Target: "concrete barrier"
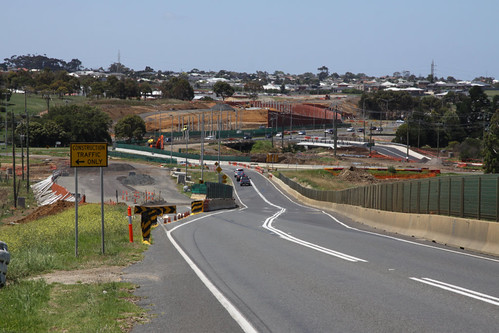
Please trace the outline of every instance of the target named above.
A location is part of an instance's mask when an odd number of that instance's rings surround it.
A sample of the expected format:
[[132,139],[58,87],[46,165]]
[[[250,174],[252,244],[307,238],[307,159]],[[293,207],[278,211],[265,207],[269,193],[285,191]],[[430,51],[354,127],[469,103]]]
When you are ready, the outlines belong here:
[[237,206],[234,198],[217,198],[213,199],[205,200],[203,209],[205,212],[209,211],[213,211],[223,209],[227,209],[236,208]]
[[499,222],[490,222],[479,220],[461,218],[438,215],[422,214],[414,214],[383,211],[356,206],[314,200],[304,196],[292,189],[276,177],[272,177],[272,181],[276,183],[299,201],[311,206],[318,208],[336,211],[347,216],[355,221],[386,231],[428,240],[447,245],[494,255],[499,255]]

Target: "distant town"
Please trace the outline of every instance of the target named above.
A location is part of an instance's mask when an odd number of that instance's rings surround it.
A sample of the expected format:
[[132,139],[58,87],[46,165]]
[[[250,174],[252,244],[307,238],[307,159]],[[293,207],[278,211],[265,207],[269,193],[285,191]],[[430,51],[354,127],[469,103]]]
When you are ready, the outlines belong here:
[[[391,75],[376,77],[360,73],[347,72],[343,74],[331,73],[328,67],[322,66],[318,68],[316,73],[290,74],[277,70],[272,73],[261,71],[254,73],[249,73],[221,70],[217,72],[200,70],[196,68],[186,72],[180,72],[156,70],[148,66],[143,70],[134,70],[118,62],[111,64],[106,70],[102,67],[95,69],[84,69],[79,59],[74,59],[69,62],[44,56],[26,55],[28,56],[14,56],[4,59],[5,63],[0,63],[0,69],[3,73],[24,71],[33,72],[38,72],[46,70],[57,71],[65,71],[70,76],[78,79],[91,78],[105,82],[109,77],[113,76],[119,79],[131,79],[138,83],[147,86],[140,94],[145,98],[160,98],[163,94],[161,84],[173,77],[181,77],[187,79],[194,90],[194,99],[212,98],[215,100],[221,98],[211,90],[217,82],[225,82],[231,85],[235,91],[232,97],[245,97],[248,93],[248,82],[256,82],[259,94],[267,95],[290,94],[322,94],[374,92],[382,90],[395,92],[400,91],[406,92],[414,96],[444,96],[450,92],[459,93],[466,93],[472,86],[478,86],[487,90],[494,90],[499,89],[499,80],[491,77],[478,77],[471,81],[462,80],[449,76],[445,78],[436,76],[433,72],[433,62],[429,68],[429,74],[425,77],[415,75],[407,71],[395,72]],[[69,91],[85,95],[90,89],[86,89],[83,81],[79,91]],[[11,84],[11,88],[22,88]]]

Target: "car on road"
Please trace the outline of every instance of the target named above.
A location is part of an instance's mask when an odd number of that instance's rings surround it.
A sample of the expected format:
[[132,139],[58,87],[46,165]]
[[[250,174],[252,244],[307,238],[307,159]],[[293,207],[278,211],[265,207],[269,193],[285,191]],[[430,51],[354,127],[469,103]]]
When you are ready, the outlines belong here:
[[371,126],[370,129],[370,131],[374,131],[378,129],[377,128],[376,126]]
[[357,131],[360,132],[364,132],[364,128],[358,128]]
[[240,182],[240,186],[251,186],[251,182],[249,177],[245,175],[241,177]]
[[266,135],[265,133],[265,138],[272,138],[272,134],[271,133],[267,133]]
[[278,137],[282,137],[282,133],[280,132],[279,132],[274,136]]
[[250,135],[246,135],[242,138],[245,140],[251,140],[252,138],[252,136]]
[[240,175],[244,174],[244,169],[240,168],[237,168],[234,172],[234,177],[238,177],[236,176]]
[[353,127],[349,127],[348,129],[347,127],[347,132],[355,132],[355,129]]
[[334,132],[334,130],[332,129],[328,129],[324,130],[324,133],[327,134],[333,134]]
[[216,137],[212,135],[205,137],[205,140],[216,140]]
[[299,130],[298,135],[306,135],[306,131],[300,131]]
[[236,176],[236,181],[239,182],[243,177],[247,177],[243,171],[242,173],[241,173],[237,175]]

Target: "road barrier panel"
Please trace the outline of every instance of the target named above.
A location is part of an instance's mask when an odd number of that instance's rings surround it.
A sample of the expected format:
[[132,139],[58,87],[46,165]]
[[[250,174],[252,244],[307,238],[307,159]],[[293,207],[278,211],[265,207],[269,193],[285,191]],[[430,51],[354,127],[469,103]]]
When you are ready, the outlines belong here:
[[150,245],[150,229],[158,226],[157,221],[158,217],[167,214],[176,213],[176,206],[147,205],[142,206],[134,206],[134,214],[141,214],[141,224],[143,243]]
[[192,214],[195,214],[203,212],[204,202],[205,201],[200,200],[199,201],[195,201],[191,202],[191,210]]

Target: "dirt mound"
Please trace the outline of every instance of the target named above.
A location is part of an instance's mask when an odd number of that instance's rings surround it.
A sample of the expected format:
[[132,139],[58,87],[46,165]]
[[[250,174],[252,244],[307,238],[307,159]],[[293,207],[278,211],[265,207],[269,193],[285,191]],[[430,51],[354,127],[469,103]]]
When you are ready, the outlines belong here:
[[375,177],[366,171],[361,169],[356,168],[352,166],[350,167],[342,170],[338,176],[339,178],[350,182],[371,183],[376,183],[377,181]]
[[15,223],[25,223],[33,221],[43,217],[56,214],[70,208],[74,208],[74,203],[60,200],[52,204],[38,207],[32,212],[28,215],[14,222]]
[[110,172],[111,171],[126,171],[135,170],[135,166],[134,168],[132,165],[124,163],[110,163],[106,169],[106,171]]
[[137,174],[133,172],[130,172],[129,176],[126,177],[124,176],[116,178],[124,185],[151,185],[155,184],[155,179],[152,177],[148,175],[142,174]]

